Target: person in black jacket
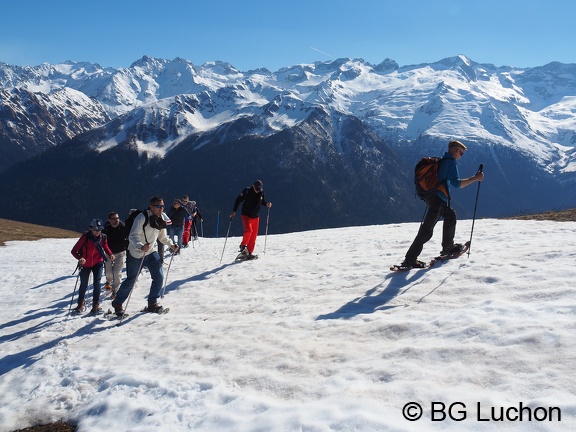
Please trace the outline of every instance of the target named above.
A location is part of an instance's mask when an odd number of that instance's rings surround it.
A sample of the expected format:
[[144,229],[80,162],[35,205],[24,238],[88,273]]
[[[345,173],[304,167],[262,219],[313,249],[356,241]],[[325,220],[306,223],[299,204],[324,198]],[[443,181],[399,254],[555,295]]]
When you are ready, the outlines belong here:
[[108,220],[105,225],[103,232],[107,237],[108,245],[116,258],[114,261],[110,260],[105,262],[106,283],[104,288],[108,290],[112,290],[112,298],[114,298],[120,285],[121,279],[121,273],[124,265],[128,243],[128,233],[123,222],[121,221],[117,212],[113,211],[108,214]]
[[244,259],[253,259],[257,257],[253,253],[258,233],[259,223],[259,215],[260,207],[264,206],[269,208],[273,205],[265,200],[263,189],[263,184],[261,180],[256,180],[253,185],[244,189],[236,199],[233,207],[233,211],[230,214],[230,219],[234,218],[240,203],[243,203],[241,214],[244,230],[243,237],[240,246],[240,253],[244,255]]
[[201,223],[203,220],[201,213],[197,206],[196,201],[192,201],[189,203],[191,203],[190,207],[192,207],[192,211],[190,212],[192,217],[191,236],[191,238],[194,242],[194,240],[198,240],[199,235],[198,224],[199,220]]
[[178,237],[177,238],[178,251],[174,254],[179,254],[182,247],[182,240],[185,222],[189,216],[188,210],[184,207],[179,199],[175,199],[171,208],[168,210],[167,214],[170,219],[172,223],[167,228],[169,238],[174,242],[174,236]]

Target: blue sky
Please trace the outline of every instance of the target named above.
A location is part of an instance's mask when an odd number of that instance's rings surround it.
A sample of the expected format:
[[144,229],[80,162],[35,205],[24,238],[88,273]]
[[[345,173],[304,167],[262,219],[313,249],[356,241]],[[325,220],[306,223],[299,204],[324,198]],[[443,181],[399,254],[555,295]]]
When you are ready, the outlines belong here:
[[576,64],[576,51],[572,46],[576,40],[576,3],[572,0],[355,0],[154,0],[53,0],[3,0],[0,4],[0,62],[16,65],[37,65],[44,62],[55,64],[68,60],[97,63],[104,67],[126,67],[144,55],[168,59],[180,57],[198,64],[214,60],[226,61],[242,71],[263,67],[273,70],[296,64],[330,60],[343,57],[361,58],[375,65],[389,57],[402,66],[430,62],[462,54],[477,62],[522,67],[540,66],[553,61]]

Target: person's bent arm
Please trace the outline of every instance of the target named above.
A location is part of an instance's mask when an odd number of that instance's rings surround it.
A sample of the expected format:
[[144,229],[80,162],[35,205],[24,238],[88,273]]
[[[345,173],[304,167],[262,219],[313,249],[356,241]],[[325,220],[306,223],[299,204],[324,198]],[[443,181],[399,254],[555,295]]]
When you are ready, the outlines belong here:
[[460,188],[466,187],[467,186],[475,182],[476,181],[482,181],[484,177],[484,173],[482,172],[478,172],[473,176],[465,179],[461,179],[460,184]]

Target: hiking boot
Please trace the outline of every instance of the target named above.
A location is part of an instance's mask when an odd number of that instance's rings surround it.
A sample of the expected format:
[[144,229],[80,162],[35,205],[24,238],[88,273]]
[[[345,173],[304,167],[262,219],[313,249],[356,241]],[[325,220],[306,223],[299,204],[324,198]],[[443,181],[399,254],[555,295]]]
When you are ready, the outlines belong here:
[[90,312],[90,314],[94,315],[101,314],[103,313],[102,309],[99,304],[94,304]]
[[154,304],[149,304],[146,310],[146,312],[153,313],[162,313],[162,312],[164,308],[162,307],[164,306],[158,305],[158,303],[152,303]]
[[84,301],[80,301],[82,302],[79,302],[77,307],[73,310],[75,311],[73,312],[80,313],[84,312],[85,308],[85,304]]
[[463,244],[456,243],[451,246],[452,247],[443,248],[440,254],[441,255],[449,255],[457,253],[460,253],[464,248]]
[[112,290],[112,288],[111,284],[107,282],[104,287],[105,290]]
[[123,305],[119,304],[112,303],[112,305],[114,309],[114,313],[119,317],[123,316],[124,314],[124,310],[123,312],[122,306]]
[[258,256],[250,253],[246,256],[245,260],[253,260],[258,258]]
[[247,245],[241,245],[240,248],[239,252],[245,255],[250,255],[250,254],[247,248]]
[[416,260],[411,261],[405,260],[401,263],[401,267],[412,268],[422,268],[426,267],[426,263],[422,262],[424,261]]

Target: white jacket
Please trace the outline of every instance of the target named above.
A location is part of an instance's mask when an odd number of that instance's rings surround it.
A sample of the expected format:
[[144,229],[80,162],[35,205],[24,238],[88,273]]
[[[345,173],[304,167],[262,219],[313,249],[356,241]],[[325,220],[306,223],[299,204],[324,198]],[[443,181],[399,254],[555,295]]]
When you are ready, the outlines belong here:
[[[150,226],[150,222],[143,227],[146,217],[142,212],[134,220],[132,228],[129,235],[129,253],[135,258],[141,258],[152,253],[157,251],[157,240],[166,245],[172,247],[174,244],[167,235],[166,229],[159,230]],[[152,247],[146,252],[142,251],[141,248],[147,243]],[[151,210],[147,209],[148,219],[152,216]]]

